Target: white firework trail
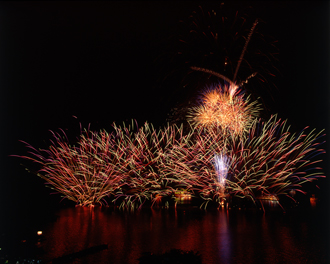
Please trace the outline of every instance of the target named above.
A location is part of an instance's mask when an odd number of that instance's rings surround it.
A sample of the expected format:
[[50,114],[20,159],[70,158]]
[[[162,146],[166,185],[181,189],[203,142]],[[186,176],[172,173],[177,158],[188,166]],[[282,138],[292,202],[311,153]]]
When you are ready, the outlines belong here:
[[228,172],[229,164],[229,159],[226,155],[222,154],[215,154],[214,157],[214,166],[219,184],[224,188]]

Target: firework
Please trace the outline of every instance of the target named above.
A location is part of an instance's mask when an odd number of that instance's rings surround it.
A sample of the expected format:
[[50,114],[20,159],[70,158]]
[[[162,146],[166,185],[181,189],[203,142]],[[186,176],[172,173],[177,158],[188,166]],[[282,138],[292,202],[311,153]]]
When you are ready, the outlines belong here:
[[[120,173],[124,181],[123,185],[117,193],[115,201],[121,201],[121,207],[126,208],[133,208],[142,206],[145,201],[149,200],[151,204],[158,203],[166,197],[173,197],[179,182],[178,178],[173,175],[169,176],[163,171],[164,166],[169,160],[171,150],[182,144],[185,140],[183,134],[182,127],[172,126],[167,126],[157,131],[152,125],[146,123],[141,128],[124,138],[125,144],[124,155],[118,158],[119,163],[125,163],[125,166],[120,166]],[[120,134],[123,128],[115,126],[116,133]]]
[[[121,166],[121,175],[124,181],[124,184],[116,194],[116,198],[115,201],[121,201],[121,207],[132,208],[136,207],[137,205],[141,206],[146,200],[151,199],[153,194],[157,189],[161,189],[163,183],[161,178],[159,177],[158,166],[158,160],[160,157],[161,148],[158,139],[158,135],[154,129],[145,122],[145,125],[134,133],[130,130],[125,137],[121,137],[120,143],[124,154],[118,158],[119,165],[124,162],[125,166]],[[123,128],[115,126],[116,134],[121,135]]]
[[277,116],[273,116],[266,122],[255,121],[247,138],[235,137],[231,142],[231,149],[228,154],[232,161],[230,171],[231,178],[227,182],[226,191],[234,196],[244,197],[248,197],[255,201],[259,197],[270,195],[280,196],[283,195],[290,197],[290,191],[294,190],[299,192],[303,192],[302,184],[313,181],[321,177],[324,177],[319,167],[313,167],[322,160],[314,160],[312,159],[325,151],[319,147],[321,134],[312,131],[308,134],[306,128],[298,134],[291,133],[285,121],[281,121]]
[[261,198],[267,196],[275,197],[286,196],[291,197],[292,190],[304,193],[302,184],[324,177],[319,167],[313,167],[322,160],[312,160],[318,155],[325,152],[319,148],[321,135],[313,131],[309,133],[305,130],[298,134],[292,134],[285,122],[274,116],[265,122],[255,120],[252,125],[247,136],[243,137],[233,134],[223,134],[221,129],[196,129],[186,145],[181,148],[176,148],[172,154],[173,161],[167,169],[179,177],[182,183],[189,192],[207,201],[213,201],[220,204],[226,199],[231,197],[246,198],[256,203]]
[[223,188],[225,187],[225,183],[228,172],[229,162],[229,160],[227,156],[222,154],[215,154],[214,157],[214,168],[216,172],[217,178],[219,183],[222,187]]
[[147,123],[140,128],[114,126],[114,131],[110,134],[103,130],[98,132],[85,131],[78,139],[77,146],[71,146],[64,137],[54,133],[55,139],[49,149],[37,150],[28,144],[32,155],[23,157],[38,163],[41,167],[38,174],[53,189],[62,194],[63,197],[73,201],[82,206],[90,206],[107,203],[107,197],[113,197],[113,203],[119,202],[121,208],[139,208],[148,200],[152,205],[166,199],[173,199],[177,193],[184,193],[189,196],[199,197],[205,201],[205,207],[210,200],[220,204],[231,197],[248,198],[255,202],[261,197],[270,197],[291,196],[292,191],[303,192],[303,184],[323,177],[319,167],[312,167],[321,160],[314,160],[315,156],[324,152],[319,146],[320,133],[302,131],[298,134],[291,134],[285,122],[274,116],[266,122],[255,120],[246,136],[224,133],[221,127],[207,128],[196,128],[184,136],[182,127],[170,126],[157,130]]
[[48,149],[37,150],[27,143],[28,148],[33,149],[30,156],[20,156],[39,164],[41,168],[36,174],[46,181],[47,185],[67,199],[74,201],[77,205],[86,206],[93,206],[97,204],[107,204],[107,197],[112,197],[115,203],[119,201],[122,208],[134,208],[142,206],[145,201],[149,200],[152,204],[160,202],[165,197],[174,197],[179,180],[174,175],[170,176],[165,174],[163,170],[164,164],[169,162],[170,152],[178,146],[182,146],[185,140],[182,127],[170,126],[157,130],[147,122],[140,129],[132,123],[128,128],[125,124],[121,127],[114,124],[112,134],[102,130],[98,132],[84,131],[78,138],[76,147],[69,144],[67,138],[57,133],[53,133],[54,139]]
[[[258,27],[263,21],[249,17],[249,7],[231,14],[230,9],[222,8],[228,4],[214,7],[210,12],[204,11],[202,7],[192,13],[188,21],[182,21],[183,31],[180,35],[179,46],[175,46],[175,50],[172,68],[183,65],[190,70],[183,81],[183,92],[186,96],[196,88],[212,82],[219,82],[224,87],[226,83],[230,87],[226,89],[239,91],[244,84],[245,89],[254,92],[244,101],[248,106],[251,96],[253,102],[261,97],[264,109],[268,109],[261,95],[265,94],[265,86],[278,70],[273,64],[278,53],[275,43],[271,38],[260,33]],[[246,120],[247,116],[234,114],[240,109],[228,109],[224,103],[222,110],[208,107],[202,105],[192,107],[188,101],[185,105],[174,108],[171,114],[171,119],[186,123],[186,119],[182,120],[182,116],[188,116],[188,121],[194,125],[210,126],[221,123],[226,129],[240,133],[247,131],[251,120]],[[254,105],[251,109],[258,111],[258,106]],[[193,89],[186,89],[189,84],[193,85]],[[257,88],[261,83],[262,89]],[[254,85],[246,85],[248,82]],[[237,102],[236,107],[241,104]],[[204,74],[195,74],[201,72]],[[176,71],[172,69],[172,73]],[[184,69],[176,69],[181,71]]]
[[188,117],[189,122],[195,126],[209,127],[216,126],[222,127],[223,131],[228,131],[235,134],[242,134],[248,130],[254,119],[258,116],[259,108],[257,101],[249,103],[249,98],[245,98],[239,91],[238,87],[233,85],[222,87],[220,84],[211,88],[207,89],[202,93],[201,104],[196,107],[192,107],[189,112]]
[[[255,19],[248,15],[251,11],[246,8],[233,13],[228,9],[216,6],[213,10],[206,11],[201,7],[197,10],[193,12],[188,21],[182,22],[183,31],[180,35],[180,51],[176,54],[177,59],[182,61],[186,65],[188,64],[190,69],[206,73],[209,76],[214,76],[228,83],[240,86],[248,82],[250,78],[256,76],[254,84],[259,83],[268,83],[270,78],[275,77],[274,72],[278,71],[274,65],[278,51],[272,38],[259,32],[258,25],[264,22]],[[249,44],[253,41],[253,45]],[[262,51],[259,47],[263,47]]]
[[219,171],[221,164],[217,163],[219,155],[215,157],[215,153],[225,153],[226,136],[221,131],[221,129],[215,129],[211,131],[203,128],[193,130],[185,140],[184,144],[179,145],[172,149],[168,157],[170,161],[162,165],[164,166],[163,170],[168,175],[174,175],[180,181],[180,188],[193,197],[199,197],[206,201],[213,200],[220,203],[220,202],[224,197],[224,176],[223,171]]
[[80,135],[77,146],[72,146],[68,143],[66,138],[57,133],[52,133],[55,139],[52,144],[48,149],[37,150],[28,144],[27,145],[34,152],[30,152],[31,156],[22,156],[37,163],[42,166],[37,175],[46,181],[47,185],[58,193],[61,193],[63,197],[73,201],[78,205],[83,206],[93,206],[96,204],[106,203],[105,197],[110,195],[113,191],[121,185],[121,179],[117,169],[114,158],[120,154],[113,155],[113,150],[109,151],[111,148],[111,136],[105,132],[102,132],[97,135],[92,132],[86,131]]
[[[259,119],[260,104],[243,93],[242,86],[255,76],[264,83],[266,81],[263,72],[271,73],[252,62],[265,66],[273,54],[266,55],[258,50],[248,51],[248,47],[253,34],[258,34],[257,29],[258,20],[246,22],[246,17],[236,14],[233,21],[229,21],[228,16],[215,11],[206,13],[201,9],[191,16],[191,29],[186,39],[181,41],[185,47],[186,52],[177,52],[178,56],[183,58],[191,70],[218,77],[218,84],[206,88],[201,94],[197,106],[193,107],[179,108],[180,117],[188,108],[189,131],[184,130],[183,126],[170,125],[157,129],[147,122],[140,128],[134,121],[130,126],[113,124],[113,130],[110,134],[104,130],[93,132],[88,129],[81,133],[75,145],[70,145],[65,134],[53,133],[54,139],[47,149],[38,150],[27,144],[30,156],[20,156],[39,164],[41,168],[36,174],[46,181],[47,185],[66,198],[81,206],[93,206],[97,204],[107,204],[109,200],[122,208],[131,209],[140,208],[147,201],[152,205],[180,196],[195,197],[201,198],[205,206],[211,201],[220,204],[234,197],[252,200],[255,204],[260,199],[267,197],[278,199],[283,196],[291,197],[292,193],[303,192],[303,184],[324,177],[319,167],[314,166],[320,162],[314,158],[325,151],[319,148],[321,133],[309,132],[305,129],[297,134],[292,134],[284,121],[273,116],[267,121]],[[245,24],[253,26],[246,30]],[[243,77],[239,78],[238,71]]]

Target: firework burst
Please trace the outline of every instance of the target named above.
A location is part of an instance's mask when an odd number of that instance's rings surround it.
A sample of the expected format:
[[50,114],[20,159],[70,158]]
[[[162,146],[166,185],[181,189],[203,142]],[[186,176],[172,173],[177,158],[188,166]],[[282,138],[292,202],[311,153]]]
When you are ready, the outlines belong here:
[[[220,203],[220,202],[225,196],[224,190],[225,182],[224,170],[219,171],[221,164],[217,161],[221,161],[220,157],[215,153],[225,153],[226,137],[221,131],[221,129],[217,129],[209,130],[205,128],[196,128],[186,139],[184,144],[178,145],[173,149],[171,151],[168,157],[170,161],[162,165],[164,166],[163,170],[168,175],[174,175],[180,181],[180,188],[194,197],[199,197],[207,202],[213,200]],[[228,160],[222,160],[228,165]]]
[[319,149],[321,134],[312,132],[308,133],[306,129],[297,134],[292,134],[285,122],[274,116],[265,122],[255,120],[252,125],[247,136],[243,137],[233,134],[224,134],[221,129],[196,129],[186,145],[175,149],[172,153],[173,163],[166,169],[177,175],[185,187],[190,193],[200,197],[206,201],[205,206],[210,200],[220,204],[226,199],[236,197],[249,199],[256,203],[261,198],[267,196],[286,196],[291,197],[290,193],[292,190],[304,193],[303,188],[304,183],[313,181],[319,178],[324,177],[319,167],[314,166],[322,160],[313,160],[318,155],[324,153],[324,149]]
[[302,130],[299,134],[292,134],[285,122],[280,120],[276,116],[272,116],[267,122],[259,122],[255,121],[250,130],[249,134],[246,138],[234,137],[230,143],[231,149],[228,154],[232,161],[230,171],[231,178],[227,182],[226,191],[233,196],[248,197],[255,201],[259,197],[267,195],[273,195],[277,196],[284,195],[290,197],[289,193],[292,190],[303,192],[302,184],[313,181],[324,176],[319,167],[314,166],[322,160],[312,160],[325,151],[319,147],[321,134],[312,132],[308,133],[306,129]]
[[319,167],[314,166],[321,161],[313,159],[324,151],[319,146],[320,133],[302,131],[298,134],[292,134],[284,121],[274,116],[265,122],[255,120],[246,136],[223,133],[223,129],[219,127],[207,128],[203,127],[194,129],[184,136],[182,127],[170,126],[157,130],[147,123],[140,128],[114,126],[114,131],[110,134],[105,131],[95,132],[86,131],[79,136],[77,146],[70,146],[66,139],[58,134],[53,133],[55,139],[47,150],[37,150],[28,144],[32,155],[22,157],[38,163],[41,167],[38,174],[53,189],[62,194],[63,197],[73,201],[82,206],[92,206],[106,203],[107,197],[112,197],[114,203],[120,202],[120,207],[130,209],[139,208],[148,200],[153,205],[167,199],[173,199],[178,191],[183,190],[186,194],[203,199],[205,207],[210,200],[220,204],[232,197],[247,198],[256,203],[261,196],[289,196],[292,191],[304,193],[302,184],[324,177]]
[[164,165],[169,161],[168,157],[172,149],[179,145],[182,145],[185,140],[182,127],[172,126],[167,126],[161,129],[157,130],[150,124],[146,123],[140,128],[134,126],[127,128],[114,125],[114,133],[118,147],[122,151],[115,151],[121,155],[116,157],[118,161],[116,165],[123,181],[123,185],[116,192],[114,202],[120,202],[120,207],[124,208],[133,209],[137,207],[141,207],[148,199],[152,204],[161,202],[165,198],[169,198],[173,197],[179,182],[175,175],[170,176],[165,174],[163,170]]
[[78,205],[83,206],[93,206],[96,204],[102,204],[106,203],[105,198],[114,192],[121,184],[121,179],[116,166],[116,162],[113,158],[119,155],[113,155],[113,151],[110,152],[111,146],[111,136],[105,132],[102,132],[97,135],[93,132],[85,131],[79,138],[77,146],[71,146],[68,142],[66,136],[62,136],[58,133],[52,133],[55,139],[52,144],[48,149],[37,150],[27,143],[27,145],[32,151],[30,156],[22,156],[42,166],[37,175],[45,180],[47,185],[58,193],[62,194],[63,197],[73,201]]
[[[140,208],[147,200],[152,205],[174,198],[177,193],[183,193],[202,199],[205,206],[211,201],[220,204],[234,197],[251,200],[256,204],[260,198],[267,196],[282,197],[294,192],[304,192],[303,184],[324,177],[317,164],[321,161],[314,158],[325,151],[319,148],[321,133],[309,132],[305,129],[297,134],[292,134],[285,122],[273,115],[267,122],[259,119],[260,106],[258,102],[250,100],[250,96],[246,96],[241,88],[252,77],[266,83],[265,73],[272,75],[264,66],[262,60],[272,61],[274,53],[266,55],[259,50],[247,51],[252,35],[257,33],[258,20],[247,22],[244,16],[235,15],[234,21],[230,22],[227,16],[213,10],[206,14],[202,9],[191,16],[189,35],[181,41],[186,52],[176,52],[194,72],[202,72],[207,75],[217,77],[219,84],[210,86],[202,92],[197,106],[189,108],[187,117],[190,131],[184,131],[183,126],[169,125],[157,130],[147,122],[140,128],[135,124],[119,126],[113,123],[113,131],[109,133],[103,130],[98,132],[84,131],[78,138],[77,145],[70,145],[65,135],[53,133],[54,139],[48,149],[37,150],[28,144],[30,156],[20,156],[39,164],[41,168],[38,172],[38,176],[45,180],[47,185],[66,198],[81,206],[93,206],[97,204],[107,204],[107,198],[122,208],[131,209]],[[180,108],[180,117],[187,112]],[[249,24],[250,28],[246,31],[245,24]],[[263,67],[251,62],[256,61]],[[238,75],[239,70],[243,78]]]
[[194,126],[210,127],[215,126],[221,127],[223,131],[227,131],[236,134],[242,134],[249,130],[253,120],[259,115],[259,106],[257,101],[249,103],[249,97],[245,98],[239,91],[238,87],[234,85],[226,86],[217,85],[211,88],[207,89],[202,93],[201,103],[198,107],[193,107],[189,110],[188,117],[188,121]]

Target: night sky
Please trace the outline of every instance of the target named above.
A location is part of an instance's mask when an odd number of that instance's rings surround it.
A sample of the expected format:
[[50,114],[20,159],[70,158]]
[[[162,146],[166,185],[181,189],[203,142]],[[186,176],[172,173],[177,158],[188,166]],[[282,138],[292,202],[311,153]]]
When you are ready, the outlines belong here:
[[[174,50],[182,48],[179,41],[182,30],[179,21],[186,21],[201,3],[204,11],[219,9],[220,2],[190,1],[164,1],[78,2],[28,2],[0,2],[0,73],[1,162],[0,193],[1,203],[12,207],[36,205],[55,199],[58,203],[59,197],[50,198],[42,180],[24,170],[24,166],[31,163],[8,155],[24,155],[26,150],[20,139],[38,148],[46,147],[51,137],[49,130],[58,131],[59,127],[65,130],[71,139],[79,135],[79,122],[86,128],[90,122],[92,130],[110,129],[112,123],[128,122],[133,118],[141,124],[146,121],[159,125],[164,124],[170,110],[184,98],[183,80],[188,73],[188,66],[172,60]],[[279,70],[272,82],[277,87],[265,85],[262,94],[266,94],[265,102],[269,102],[271,112],[277,113],[299,131],[307,125],[320,131],[328,128],[329,52],[329,1],[285,1],[245,2],[231,1],[223,6],[229,14],[235,15],[236,11],[251,5],[253,12],[249,14],[263,20],[260,31],[276,40],[279,51],[278,61],[273,63]],[[170,72],[171,67],[180,70]]]

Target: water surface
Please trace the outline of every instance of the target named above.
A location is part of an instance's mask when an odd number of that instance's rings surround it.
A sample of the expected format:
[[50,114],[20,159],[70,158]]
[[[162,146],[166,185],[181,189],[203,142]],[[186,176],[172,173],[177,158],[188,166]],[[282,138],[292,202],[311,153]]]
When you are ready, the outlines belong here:
[[182,206],[178,208],[160,209],[145,208],[137,212],[125,212],[112,208],[92,208],[72,207],[59,209],[54,213],[55,217],[46,223],[34,224],[30,231],[35,233],[40,229],[43,233],[42,238],[34,242],[38,249],[35,251],[36,257],[47,263],[55,259],[96,246],[107,244],[107,249],[97,251],[92,254],[81,256],[65,263],[139,263],[138,259],[146,252],[161,254],[172,249],[198,252],[201,256],[203,263],[328,263],[328,230],[321,211],[314,208],[284,213],[280,210],[262,212],[257,210],[221,210],[211,209],[206,211]]

